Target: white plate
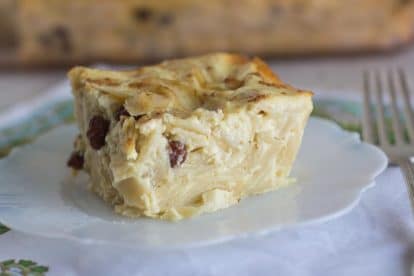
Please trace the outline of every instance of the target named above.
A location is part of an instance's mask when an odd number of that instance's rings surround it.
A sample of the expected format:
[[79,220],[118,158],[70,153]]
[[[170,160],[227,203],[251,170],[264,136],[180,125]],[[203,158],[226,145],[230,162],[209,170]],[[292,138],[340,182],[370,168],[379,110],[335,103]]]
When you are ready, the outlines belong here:
[[[75,126],[64,126],[56,129],[39,138],[32,144],[13,151],[11,155],[0,162],[0,221],[11,228],[20,231],[41,236],[65,238],[91,243],[107,243],[144,249],[179,248],[210,244],[255,234],[265,234],[289,226],[311,222],[320,222],[343,214],[356,204],[363,191],[374,183],[374,178],[386,168],[387,160],[384,154],[373,146],[360,142],[358,135],[344,131],[333,123],[321,119],[311,118],[305,132],[303,143],[292,173],[297,179],[297,183],[270,193],[242,200],[238,205],[218,212],[175,223],[144,218],[135,220],[121,217],[113,213],[109,207],[93,194],[85,189],[87,177],[84,175],[73,180],[65,164],[72,147],[72,141],[77,131]],[[7,203],[14,207],[4,207]]]

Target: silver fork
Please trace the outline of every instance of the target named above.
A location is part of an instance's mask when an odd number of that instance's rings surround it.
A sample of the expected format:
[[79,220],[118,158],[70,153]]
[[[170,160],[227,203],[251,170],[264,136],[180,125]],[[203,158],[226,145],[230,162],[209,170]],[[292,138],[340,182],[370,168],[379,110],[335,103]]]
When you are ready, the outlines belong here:
[[[364,115],[362,123],[363,131],[363,139],[367,142],[378,145],[387,155],[391,164],[399,165],[403,173],[409,194],[412,209],[414,212],[414,168],[412,163],[409,158],[414,156],[414,120],[413,111],[410,102],[410,95],[409,86],[406,75],[403,69],[399,68],[395,70],[390,69],[385,72],[377,70],[364,72]],[[389,96],[391,109],[391,121],[392,129],[388,130],[388,133],[393,134],[395,142],[392,144],[387,134],[387,128],[385,116],[384,93]],[[403,122],[401,121],[397,103],[399,97],[402,97],[403,105]],[[406,131],[409,140],[405,139],[404,130]],[[376,107],[375,115],[373,111],[372,106]],[[378,135],[375,134],[377,129]]]

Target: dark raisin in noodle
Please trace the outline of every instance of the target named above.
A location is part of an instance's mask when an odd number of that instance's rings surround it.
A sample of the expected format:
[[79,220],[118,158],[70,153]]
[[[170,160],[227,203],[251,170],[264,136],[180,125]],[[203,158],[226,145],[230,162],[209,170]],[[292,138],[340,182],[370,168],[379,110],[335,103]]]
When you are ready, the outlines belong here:
[[101,116],[93,116],[89,123],[89,127],[87,132],[87,136],[89,140],[90,144],[93,149],[98,150],[104,146],[105,144],[105,138],[108,131],[110,122]]
[[172,168],[176,168],[180,165],[186,160],[187,154],[186,146],[182,143],[179,141],[169,141],[169,150],[168,148],[169,153],[170,165]]
[[80,152],[74,151],[71,155],[67,162],[67,166],[77,170],[81,170],[83,168],[84,162],[84,158],[82,154]]

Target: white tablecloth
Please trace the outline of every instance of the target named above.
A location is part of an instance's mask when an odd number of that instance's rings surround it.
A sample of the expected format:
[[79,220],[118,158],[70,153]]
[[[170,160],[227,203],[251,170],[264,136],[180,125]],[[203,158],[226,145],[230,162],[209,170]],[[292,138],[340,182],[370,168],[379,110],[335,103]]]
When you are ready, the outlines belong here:
[[[350,212],[339,218],[320,224],[279,231],[265,237],[245,239],[208,247],[180,251],[151,253],[114,247],[78,244],[70,241],[41,238],[10,231],[0,236],[0,262],[7,259],[28,259],[49,267],[48,275],[181,275],[301,275],[409,275],[414,257],[414,225],[406,190],[399,168],[388,168],[377,180],[377,185],[363,193],[360,203]],[[360,69],[366,67],[402,64],[413,72],[414,50],[399,55],[379,58],[337,59],[311,60],[273,63],[283,78],[300,87],[314,89],[318,95],[327,92],[330,97],[360,98],[359,89],[361,85]],[[54,82],[62,76],[62,72],[52,74],[22,75],[0,74],[0,112],[5,107],[33,96],[35,90],[39,92],[50,83]],[[329,91],[338,89],[343,92],[339,95]]]
[[414,225],[407,197],[407,192],[398,168],[390,168],[378,178],[377,185],[364,193],[358,206],[346,215],[325,223],[277,232],[268,236],[252,239],[246,239],[204,248],[152,254],[126,249],[102,246],[86,246],[67,241],[41,238],[26,235],[11,231],[0,236],[0,260],[15,258],[20,259],[29,259],[49,266],[50,275],[166,275],[236,275],[288,275],[292,276],[319,275],[407,275],[414,260]]

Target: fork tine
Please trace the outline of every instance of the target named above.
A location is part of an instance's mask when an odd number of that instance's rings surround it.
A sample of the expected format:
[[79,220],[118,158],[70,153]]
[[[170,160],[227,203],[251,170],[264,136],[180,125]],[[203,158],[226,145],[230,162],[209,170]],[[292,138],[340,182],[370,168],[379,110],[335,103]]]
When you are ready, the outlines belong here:
[[387,137],[385,121],[384,109],[383,94],[383,87],[381,79],[381,72],[379,71],[375,71],[374,74],[375,75],[376,89],[374,89],[376,92],[376,100],[377,108],[376,117],[378,128],[379,141],[381,146],[389,146],[389,142]]
[[402,135],[403,131],[400,120],[397,106],[396,93],[396,89],[395,78],[393,73],[392,69],[388,70],[388,77],[389,93],[391,101],[392,120],[392,124],[395,140],[395,144],[398,145],[402,145],[404,144],[404,140]]
[[404,111],[404,115],[409,137],[411,143],[414,142],[414,126],[413,113],[410,100],[408,83],[406,77],[406,76],[402,68],[398,68],[398,74],[400,79],[401,89],[403,93]]
[[363,78],[364,86],[363,93],[364,91],[363,98],[363,110],[364,114],[362,123],[363,129],[363,139],[369,143],[374,143],[373,127],[373,123],[371,105],[371,95],[370,78],[369,73],[368,71],[364,71]]
[[414,189],[413,185],[409,184],[414,182],[414,168],[410,160],[408,159],[406,159],[400,162],[399,163],[399,164],[404,173],[404,177],[407,185],[407,189],[409,194],[410,201],[412,209],[413,211],[414,209]]

